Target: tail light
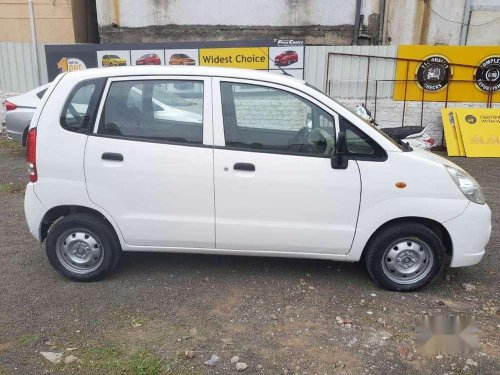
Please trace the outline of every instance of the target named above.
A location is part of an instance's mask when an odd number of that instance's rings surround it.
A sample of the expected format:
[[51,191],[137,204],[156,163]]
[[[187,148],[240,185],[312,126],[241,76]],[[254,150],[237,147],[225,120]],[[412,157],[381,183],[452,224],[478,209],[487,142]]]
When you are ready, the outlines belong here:
[[36,155],[36,143],[37,129],[33,128],[28,131],[27,137],[27,159],[29,175],[30,182],[37,182]]
[[433,146],[435,142],[436,141],[432,138],[427,138],[429,139],[423,139],[423,141],[427,143],[431,146]]
[[18,107],[15,104],[8,101],[5,102],[6,111],[9,111],[14,110]]

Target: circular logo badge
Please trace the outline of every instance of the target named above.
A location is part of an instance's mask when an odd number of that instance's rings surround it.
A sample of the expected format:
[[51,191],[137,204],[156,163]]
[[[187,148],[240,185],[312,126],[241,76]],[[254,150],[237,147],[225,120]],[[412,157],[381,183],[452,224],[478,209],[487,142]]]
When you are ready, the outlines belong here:
[[494,92],[500,89],[500,56],[490,56],[482,61],[480,65],[477,68],[474,74],[474,77],[477,87],[482,90],[488,92]]
[[467,123],[472,124],[476,123],[477,120],[475,116],[473,115],[468,115],[464,117],[466,118],[465,119]]
[[436,91],[440,90],[446,86],[452,74],[452,71],[449,63],[447,59],[438,55],[434,55],[426,58],[418,67],[416,73],[416,78],[420,87],[428,91]]

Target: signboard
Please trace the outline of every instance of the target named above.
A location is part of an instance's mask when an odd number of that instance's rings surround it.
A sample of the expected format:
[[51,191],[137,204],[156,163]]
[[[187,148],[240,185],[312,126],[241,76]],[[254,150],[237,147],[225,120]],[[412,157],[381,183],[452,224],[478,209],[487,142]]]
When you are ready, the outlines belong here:
[[[500,102],[500,50],[498,46],[447,46],[403,45],[398,48],[398,58],[395,77],[397,81],[394,86],[393,100],[399,100],[422,101],[453,102],[459,101],[466,102],[488,102],[488,95],[491,102]],[[420,61],[407,61],[403,59],[418,60]],[[405,85],[405,79],[409,79]]]
[[137,65],[189,65],[214,66],[263,70],[283,74],[283,70],[296,78],[303,79],[304,65],[304,40],[298,39],[276,39],[272,41],[249,41],[162,43],[138,44],[82,44],[60,45],[46,45],[46,55],[48,75],[50,81],[63,72],[98,67],[107,67]]
[[445,139],[449,156],[486,157],[500,157],[500,109],[476,109],[467,109],[465,108],[453,109],[442,109],[442,114],[445,133]]

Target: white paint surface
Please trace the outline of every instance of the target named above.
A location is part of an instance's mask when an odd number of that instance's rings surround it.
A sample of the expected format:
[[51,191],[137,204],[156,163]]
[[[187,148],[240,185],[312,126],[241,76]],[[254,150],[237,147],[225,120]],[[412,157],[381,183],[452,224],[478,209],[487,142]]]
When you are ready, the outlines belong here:
[[[184,25],[233,25],[250,26],[254,25],[269,26],[329,25],[354,24],[355,0],[345,0],[341,1],[321,0],[296,1],[290,0],[254,0],[250,1],[224,0],[184,0],[180,1],[166,0],[120,0],[119,5],[119,12],[120,26],[129,27],[139,27],[153,25],[175,24]],[[99,25],[109,25],[115,22],[113,2],[104,0],[96,0]]]

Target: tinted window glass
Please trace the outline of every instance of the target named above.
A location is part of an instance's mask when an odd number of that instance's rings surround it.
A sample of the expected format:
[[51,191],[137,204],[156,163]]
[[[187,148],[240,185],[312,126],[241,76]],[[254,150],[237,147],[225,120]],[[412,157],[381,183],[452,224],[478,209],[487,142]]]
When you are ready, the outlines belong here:
[[[101,81],[88,81],[77,86],[73,91],[65,104],[61,117],[61,125],[65,130],[82,133],[85,133],[89,127],[94,114],[96,97],[102,84]],[[99,90],[95,88],[99,86]]]
[[42,99],[43,96],[47,90],[48,89],[45,89],[41,91],[36,94],[38,98]]
[[386,159],[386,152],[374,141],[363,132],[353,125],[343,117],[340,117],[340,124],[341,122],[340,130],[345,132],[347,147],[347,154],[354,156],[358,156],[362,158],[377,159]]
[[274,152],[301,154],[330,155],[335,145],[334,118],[317,106],[301,97],[283,90],[256,85],[222,82],[221,86],[224,127],[226,146],[242,149],[255,149]]
[[[146,80],[142,81],[121,81],[112,83],[105,103],[98,132],[100,134],[139,139],[201,144],[203,140],[203,82],[197,81],[157,80]],[[178,90],[179,84],[189,84],[189,89]]]

